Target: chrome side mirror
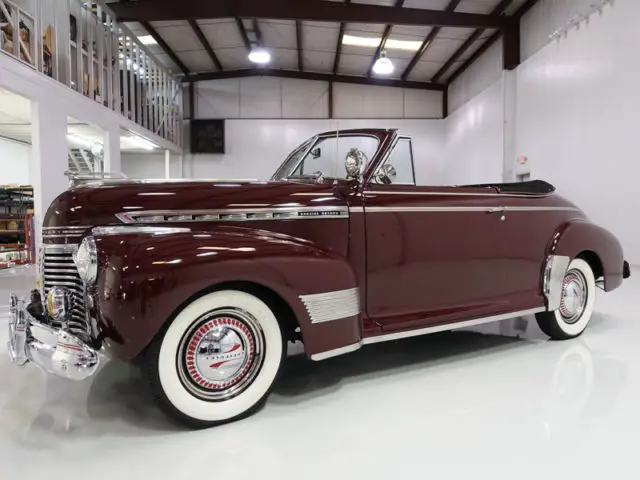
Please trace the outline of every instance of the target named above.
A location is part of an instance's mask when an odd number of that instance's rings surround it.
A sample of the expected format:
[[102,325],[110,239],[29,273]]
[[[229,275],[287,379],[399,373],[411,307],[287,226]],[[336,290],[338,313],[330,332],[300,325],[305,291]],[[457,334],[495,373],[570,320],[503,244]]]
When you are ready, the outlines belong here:
[[380,183],[385,184],[392,184],[396,177],[397,173],[395,167],[392,165],[387,163],[380,168],[377,174],[377,178]]
[[345,159],[345,167],[347,174],[347,178],[358,179],[361,175],[367,160],[365,154],[357,148],[353,148],[349,150],[349,151]]

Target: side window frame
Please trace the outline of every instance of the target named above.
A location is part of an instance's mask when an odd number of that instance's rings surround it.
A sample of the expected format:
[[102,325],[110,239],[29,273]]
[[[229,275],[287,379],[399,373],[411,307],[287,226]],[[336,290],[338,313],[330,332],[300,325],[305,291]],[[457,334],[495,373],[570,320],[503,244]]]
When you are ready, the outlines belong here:
[[378,175],[379,171],[384,167],[391,158],[392,154],[400,141],[406,140],[409,144],[409,148],[411,168],[411,172],[413,180],[413,183],[393,183],[390,185],[413,186],[417,186],[416,180],[415,169],[412,140],[410,136],[398,136],[394,141],[392,145],[382,161],[376,169],[372,177],[370,177],[370,183],[377,184],[381,184],[378,180]]

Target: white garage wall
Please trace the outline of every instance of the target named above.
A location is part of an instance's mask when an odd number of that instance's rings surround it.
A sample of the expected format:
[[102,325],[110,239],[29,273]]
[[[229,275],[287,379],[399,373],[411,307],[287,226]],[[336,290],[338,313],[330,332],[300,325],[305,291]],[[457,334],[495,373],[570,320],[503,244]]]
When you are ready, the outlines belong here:
[[[640,16],[640,2],[633,0],[617,0],[612,7],[606,7],[601,15],[596,13],[578,29],[571,30],[567,37],[550,43],[518,68],[517,150],[530,157],[532,176],[548,179],[557,186],[560,192],[583,208],[594,221],[610,229],[622,241],[627,258],[635,264],[640,264],[640,226],[635,195],[640,167],[637,161],[638,127],[640,67],[637,61],[637,46],[640,42],[640,31],[637,27],[637,20]],[[529,23],[522,44],[532,44],[536,38],[535,25]],[[542,15],[534,10],[531,15]]]
[[503,81],[499,80],[476,96],[448,117],[445,121],[446,143],[445,156],[446,160],[445,171],[445,182],[449,184],[469,184],[495,182],[501,181],[503,173]]
[[[408,120],[402,119],[392,120],[376,119],[354,120],[343,119],[303,120],[255,119],[257,120],[229,120],[225,121],[226,139],[226,153],[222,155],[184,155],[183,160],[183,175],[188,178],[241,178],[268,179],[291,151],[306,139],[318,133],[331,130],[363,127],[380,128],[398,128],[401,133],[410,135],[413,140],[417,181],[427,184],[442,184],[444,180],[444,122],[440,120]],[[121,157],[123,173],[132,178],[164,178],[164,154],[128,153],[123,152]],[[177,157],[172,156],[171,173],[172,177],[180,177]]]
[[0,138],[0,185],[8,184],[29,185],[30,183],[29,169],[31,154],[31,145],[26,144],[8,139]]
[[[199,82],[195,84],[196,104],[195,118],[257,119],[276,118],[305,119],[309,118],[324,119],[328,118],[328,82],[276,78],[272,77],[248,77],[250,78],[230,79]],[[438,92],[410,89],[345,84],[335,83],[334,88],[334,118],[442,118],[442,94]]]

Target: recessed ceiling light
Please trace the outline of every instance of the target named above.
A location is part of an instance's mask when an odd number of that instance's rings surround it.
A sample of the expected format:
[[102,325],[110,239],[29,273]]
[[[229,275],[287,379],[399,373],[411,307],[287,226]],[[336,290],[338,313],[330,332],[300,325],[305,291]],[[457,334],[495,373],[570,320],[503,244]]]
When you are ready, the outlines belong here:
[[150,35],[141,35],[143,36],[138,36],[138,40],[144,45],[156,45],[157,41]]
[[[349,35],[343,35],[343,44],[347,45],[367,47],[376,48],[380,45],[381,37],[365,37]],[[422,46],[422,41],[413,41],[405,40],[387,39],[385,46],[386,49],[393,49],[411,51],[416,51]]]
[[270,62],[271,56],[269,52],[263,48],[259,47],[254,47],[248,55],[248,59],[252,62],[258,64],[265,64]]

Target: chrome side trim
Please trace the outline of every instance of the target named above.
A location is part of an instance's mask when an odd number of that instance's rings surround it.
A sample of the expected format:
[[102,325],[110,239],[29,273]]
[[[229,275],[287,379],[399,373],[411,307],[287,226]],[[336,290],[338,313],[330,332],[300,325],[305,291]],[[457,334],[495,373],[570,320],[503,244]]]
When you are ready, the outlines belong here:
[[85,231],[91,228],[91,226],[62,226],[58,227],[43,227],[42,238],[45,239],[51,239],[63,237],[81,237]]
[[117,218],[124,223],[156,223],[195,222],[224,221],[240,222],[244,221],[287,220],[296,220],[301,219],[305,220],[347,218],[350,210],[345,206],[318,206],[316,207],[285,207],[241,209],[192,210],[168,210],[125,212],[116,214]]
[[425,206],[395,207],[376,206],[374,207],[350,207],[350,213],[382,213],[420,212],[486,212],[490,213],[505,212],[516,212],[520,211],[525,212],[552,211],[581,211],[577,208],[573,207],[491,207],[469,207],[453,206],[433,207]]
[[170,227],[131,226],[125,226],[97,227],[92,229],[92,234],[98,236],[124,235],[127,234],[141,234],[164,235],[178,233],[183,233],[190,232],[191,228],[177,227],[174,228]]
[[547,259],[543,276],[542,287],[543,293],[547,300],[547,311],[554,311],[560,308],[561,302],[563,281],[571,259],[567,256],[550,255]]
[[492,316],[453,323],[443,324],[433,326],[420,329],[405,331],[388,333],[372,337],[363,338],[360,342],[324,352],[311,355],[310,358],[317,361],[358,350],[362,345],[378,343],[434,333],[452,330],[505,320],[522,316],[532,315],[547,310],[543,307],[530,309]]
[[316,294],[304,295],[299,296],[307,311],[313,324],[322,323],[350,317],[360,314],[359,290],[356,286],[356,288]]
[[366,191],[364,195],[415,195],[448,196],[469,196],[492,197],[509,197],[532,198],[540,198],[552,195],[554,193],[540,194],[523,194],[501,193],[481,193],[459,192],[432,192],[398,191]]
[[541,307],[527,310],[503,314],[454,323],[443,324],[414,330],[389,333],[362,339],[361,344],[371,344],[428,334],[457,329],[514,318],[516,317],[530,315],[545,311],[545,307]]
[[353,344],[327,351],[311,355],[310,358],[315,361],[320,361],[329,358],[341,355],[355,351],[361,348],[361,341]]

